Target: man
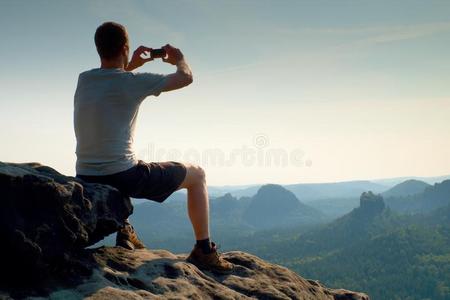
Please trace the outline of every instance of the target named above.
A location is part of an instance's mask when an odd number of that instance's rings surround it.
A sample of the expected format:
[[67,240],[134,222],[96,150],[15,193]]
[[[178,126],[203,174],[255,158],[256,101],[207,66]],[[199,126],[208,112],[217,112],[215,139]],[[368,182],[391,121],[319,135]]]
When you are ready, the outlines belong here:
[[[209,228],[209,204],[204,171],[200,166],[170,161],[157,163],[137,160],[132,147],[136,120],[141,102],[148,96],[158,96],[162,93],[182,88],[192,83],[193,79],[191,70],[180,50],[168,44],[163,47],[167,54],[163,61],[177,67],[176,72],[167,75],[154,73],[135,73],[131,71],[154,59],[141,57],[153,49],[141,46],[135,50],[129,62],[129,43],[128,34],[124,26],[113,22],[106,22],[97,28],[95,35],[95,43],[101,62],[101,67],[80,73],[74,99],[74,125],[77,142],[76,153],[77,157],[76,168],[77,177],[85,181],[108,184],[117,188],[125,195],[136,198],[144,198],[161,203],[175,191],[183,188],[187,189],[187,200],[188,214],[192,224],[194,233],[197,241],[187,260],[201,268],[220,273],[230,273],[234,266],[219,255],[215,242],[210,241]],[[117,234],[116,244],[129,249],[144,248],[127,219],[125,225]]]

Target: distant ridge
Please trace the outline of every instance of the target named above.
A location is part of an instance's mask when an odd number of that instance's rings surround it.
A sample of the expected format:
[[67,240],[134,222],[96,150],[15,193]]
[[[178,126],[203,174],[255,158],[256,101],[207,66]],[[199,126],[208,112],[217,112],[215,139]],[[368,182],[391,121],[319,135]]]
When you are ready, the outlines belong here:
[[405,213],[420,213],[429,212],[435,209],[443,207],[450,204],[450,180],[445,180],[440,183],[436,183],[432,185],[426,187],[423,192],[411,195],[405,196],[394,197],[386,198],[386,203],[389,207],[398,212]]
[[371,179],[370,181],[392,187],[395,185],[408,180],[417,180],[425,182],[431,185],[440,182],[450,179],[450,174],[446,175],[436,176],[405,176],[399,177],[389,178]]
[[[356,181],[335,182],[327,183],[304,183],[283,185],[279,185],[294,193],[299,200],[306,202],[320,199],[337,198],[349,197],[358,198],[361,193],[370,190],[377,193],[384,192],[391,187],[365,180],[358,180]],[[254,196],[262,185],[255,185],[240,189],[233,190],[227,187],[226,192],[231,194],[236,197],[249,197]],[[209,188],[217,193],[219,189],[217,188]]]
[[410,179],[396,185],[390,189],[385,192],[382,193],[383,197],[387,198],[388,197],[401,197],[408,196],[416,194],[421,193],[428,187],[430,186],[429,184],[423,181],[418,180],[414,179]]
[[[375,193],[381,193],[385,192],[396,185],[409,180],[421,181],[431,185],[445,180],[450,179],[450,175],[435,176],[429,177],[410,176],[364,180],[356,180],[318,183],[279,184],[291,191],[302,201],[308,202],[320,199],[339,198],[347,197],[358,198],[362,192],[371,190]],[[250,197],[254,195],[263,184],[251,184],[247,185],[237,185],[215,186],[209,186],[208,190],[211,196],[215,197],[222,196],[229,193],[238,198],[243,197]]]

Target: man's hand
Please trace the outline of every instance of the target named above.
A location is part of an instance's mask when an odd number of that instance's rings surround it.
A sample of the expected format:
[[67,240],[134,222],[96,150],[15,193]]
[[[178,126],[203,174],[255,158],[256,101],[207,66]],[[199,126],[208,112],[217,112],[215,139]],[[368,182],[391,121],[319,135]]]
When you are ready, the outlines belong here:
[[166,52],[167,54],[167,58],[162,58],[163,61],[169,63],[173,65],[177,65],[179,62],[184,60],[184,56],[180,50],[180,49],[174,47],[169,44],[166,44],[166,45],[162,47]]
[[[140,46],[135,50],[129,63],[125,68],[126,71],[131,71],[141,66],[145,63],[149,61],[152,61],[153,59],[150,54],[150,51],[153,49],[144,46]],[[148,58],[143,58],[142,55],[148,55]]]

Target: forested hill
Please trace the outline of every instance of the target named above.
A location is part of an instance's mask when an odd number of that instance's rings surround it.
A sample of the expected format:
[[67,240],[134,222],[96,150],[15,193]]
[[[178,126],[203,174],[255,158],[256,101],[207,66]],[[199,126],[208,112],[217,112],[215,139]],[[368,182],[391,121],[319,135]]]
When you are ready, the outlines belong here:
[[414,195],[420,193],[422,193],[426,188],[430,186],[429,184],[423,181],[418,180],[414,179],[410,179],[405,181],[398,184],[386,191],[382,193],[383,198],[394,197],[400,197]]
[[386,198],[386,204],[394,210],[403,213],[418,213],[429,212],[433,210],[450,204],[450,180],[445,180],[440,183],[435,183],[434,185],[426,187],[423,192],[416,194],[406,196],[390,197]]
[[277,240],[279,234],[265,238],[271,242],[255,244],[246,249],[263,257],[286,266],[311,278],[316,278],[331,286],[343,286],[350,289],[365,290],[374,299],[450,299],[450,206],[445,206],[428,213],[409,216],[398,214],[386,206],[382,197],[371,193],[362,193],[360,206],[348,214],[320,228],[300,235],[292,234],[291,239],[284,236],[282,240]]

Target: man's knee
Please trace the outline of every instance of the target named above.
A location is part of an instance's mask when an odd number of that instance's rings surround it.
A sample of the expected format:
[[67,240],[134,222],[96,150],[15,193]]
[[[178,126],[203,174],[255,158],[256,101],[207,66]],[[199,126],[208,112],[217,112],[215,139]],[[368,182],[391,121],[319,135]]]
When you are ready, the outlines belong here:
[[198,183],[202,183],[206,182],[206,175],[204,170],[201,166],[195,165],[191,165],[190,168],[194,181]]
[[186,177],[181,187],[187,188],[191,186],[201,184],[205,184],[206,182],[206,177],[205,172],[203,168],[197,165],[189,164],[185,164],[187,172]]

